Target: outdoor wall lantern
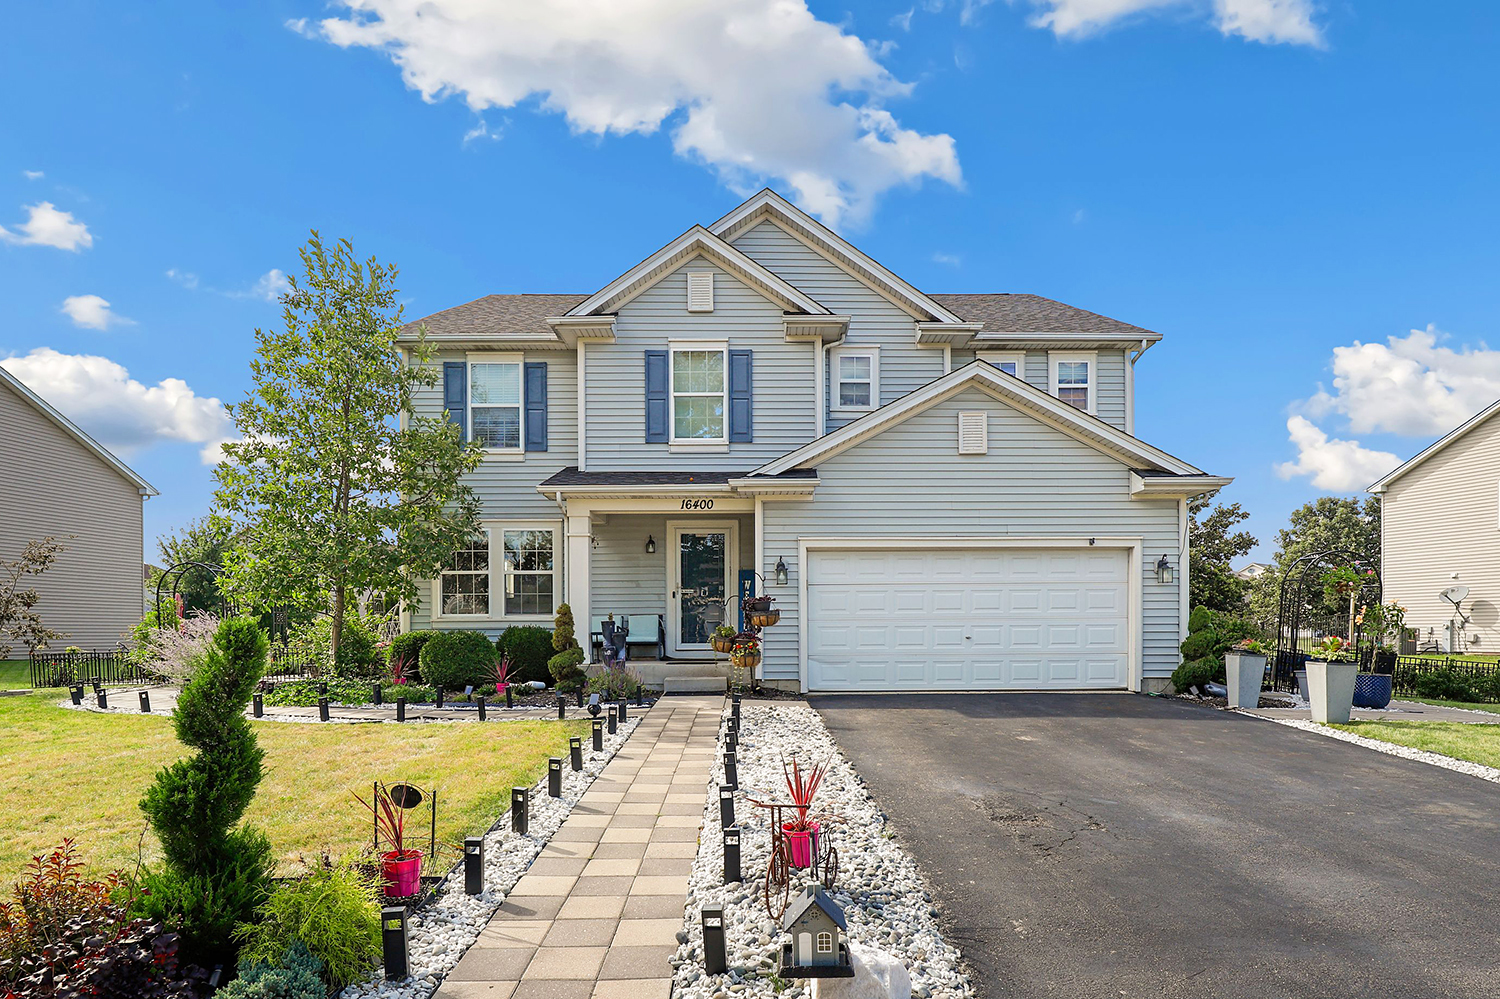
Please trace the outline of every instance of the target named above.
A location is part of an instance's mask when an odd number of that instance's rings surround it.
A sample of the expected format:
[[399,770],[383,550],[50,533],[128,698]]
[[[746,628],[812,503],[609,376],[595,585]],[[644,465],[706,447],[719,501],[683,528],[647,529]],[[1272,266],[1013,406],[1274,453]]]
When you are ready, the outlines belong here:
[[647,554],[654,554],[656,550],[656,546],[653,535],[648,535],[648,539],[645,546],[645,550]]
[[788,581],[789,570],[787,565],[782,557],[779,557],[774,570],[777,585],[783,586],[787,585]]
[[1169,584],[1173,582],[1173,569],[1166,556],[1162,555],[1156,565],[1156,572],[1158,581],[1165,584]]

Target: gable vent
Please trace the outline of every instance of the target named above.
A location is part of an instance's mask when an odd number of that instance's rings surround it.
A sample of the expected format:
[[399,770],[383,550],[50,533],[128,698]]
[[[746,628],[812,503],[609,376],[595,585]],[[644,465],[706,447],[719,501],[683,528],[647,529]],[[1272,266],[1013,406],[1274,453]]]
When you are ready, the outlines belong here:
[[988,449],[987,420],[987,411],[968,411],[958,413],[958,454],[987,454]]
[[688,272],[687,308],[688,312],[713,312],[713,272]]

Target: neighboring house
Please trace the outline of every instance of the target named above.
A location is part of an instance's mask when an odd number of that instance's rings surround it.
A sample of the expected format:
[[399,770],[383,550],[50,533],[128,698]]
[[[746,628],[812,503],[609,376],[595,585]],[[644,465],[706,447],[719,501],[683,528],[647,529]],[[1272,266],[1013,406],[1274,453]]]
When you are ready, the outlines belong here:
[[[1369,487],[1369,491],[1381,497],[1381,569],[1384,599],[1406,607],[1405,626],[1416,630],[1419,646],[1435,642],[1443,649],[1500,655],[1500,450],[1500,405],[1498,401]],[[1449,623],[1461,621],[1452,604],[1440,594],[1453,586],[1467,586],[1469,593],[1462,603],[1462,614],[1472,620],[1458,632],[1456,650],[1448,635]]]
[[143,502],[158,490],[9,373],[0,367],[0,536],[0,559],[14,560],[26,544],[52,535],[66,547],[52,567],[26,584],[38,592],[42,624],[67,636],[50,644],[55,648],[106,649],[116,647],[141,618],[143,598]]
[[1232,572],[1236,577],[1242,580],[1253,582],[1257,580],[1272,569],[1272,565],[1261,563],[1252,563]]
[[407,613],[407,627],[502,629],[513,623],[550,624],[557,603],[568,600],[580,627],[607,614],[632,616],[632,642],[661,614],[671,659],[708,659],[708,635],[719,622],[738,623],[738,597],[752,587],[775,598],[782,620],[764,632],[764,680],[807,690],[1161,688],[1176,665],[1186,617],[1187,500],[1228,483],[1133,437],[1134,364],[1160,334],[1030,294],[925,295],[773,192],[764,190],[708,227],[696,226],[589,295],[491,295],[424,319],[442,377],[416,404],[424,414],[447,413],[488,450],[471,481],[482,501],[485,532]]

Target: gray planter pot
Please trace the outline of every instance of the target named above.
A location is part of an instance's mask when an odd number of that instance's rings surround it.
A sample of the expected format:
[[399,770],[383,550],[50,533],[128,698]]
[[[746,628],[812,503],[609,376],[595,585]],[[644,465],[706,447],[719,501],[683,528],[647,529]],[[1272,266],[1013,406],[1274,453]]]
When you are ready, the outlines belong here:
[[1257,708],[1264,677],[1267,657],[1260,654],[1230,650],[1226,655],[1227,695],[1229,708]]
[[1349,721],[1355,686],[1359,668],[1358,663],[1335,663],[1313,660],[1309,660],[1306,664],[1309,699],[1313,720],[1322,723],[1345,723]]

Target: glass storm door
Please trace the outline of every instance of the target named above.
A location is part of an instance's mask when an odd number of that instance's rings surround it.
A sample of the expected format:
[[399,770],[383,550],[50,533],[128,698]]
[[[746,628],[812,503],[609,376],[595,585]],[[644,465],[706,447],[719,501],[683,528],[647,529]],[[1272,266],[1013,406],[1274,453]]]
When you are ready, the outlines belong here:
[[726,598],[733,594],[736,546],[736,533],[734,524],[706,524],[692,527],[674,526],[672,530],[672,553],[670,563],[668,622],[669,654],[708,652],[711,632],[728,619]]

